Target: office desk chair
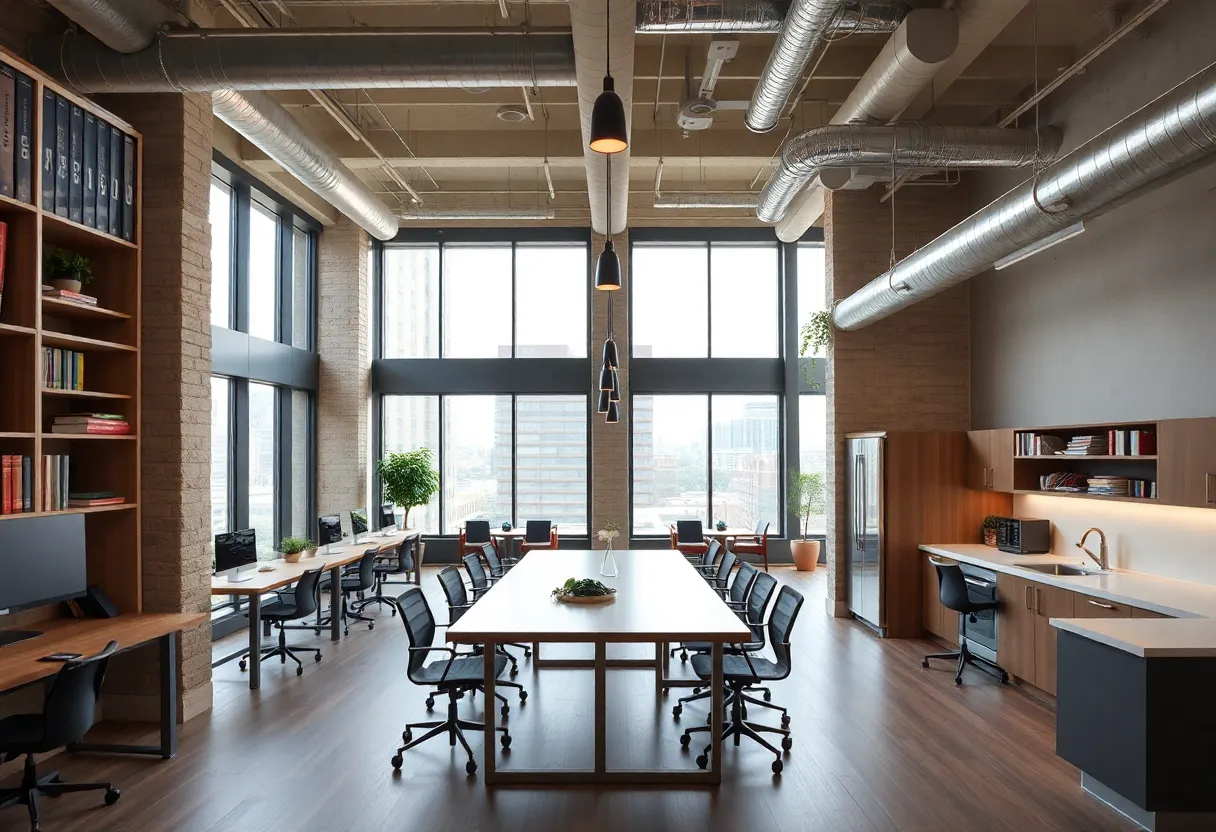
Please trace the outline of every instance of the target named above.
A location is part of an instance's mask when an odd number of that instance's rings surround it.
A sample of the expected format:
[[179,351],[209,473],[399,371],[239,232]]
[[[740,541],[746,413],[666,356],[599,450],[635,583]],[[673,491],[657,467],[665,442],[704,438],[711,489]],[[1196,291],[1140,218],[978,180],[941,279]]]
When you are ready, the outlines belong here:
[[[469,597],[458,569],[454,566],[449,566],[441,570],[438,576],[449,610],[449,626],[457,621],[474,603]],[[504,648],[507,646],[519,647],[524,650],[526,659],[531,657],[531,648],[522,644],[499,644],[496,649],[510,662],[510,676],[514,678],[518,674],[517,659]],[[434,703],[429,698],[427,703],[428,709]],[[511,683],[510,687],[520,687]],[[521,695],[526,700],[526,692]],[[505,709],[507,700],[503,699]]]
[[750,540],[744,539],[736,540],[729,548],[742,558],[747,554],[762,559],[764,571],[769,571],[768,554],[768,535],[770,524],[764,521],[759,521],[756,526],[754,538]]
[[[365,592],[374,588],[376,580],[374,569],[379,547],[374,547],[366,550],[358,562],[342,574],[340,581],[341,603],[340,613],[344,634],[349,636],[349,619],[367,622],[369,630],[374,629],[374,619],[360,613],[349,600],[351,595]],[[321,582],[320,593],[325,593],[331,590],[331,579],[327,577]],[[329,615],[320,622],[325,625],[335,613],[331,608]]]
[[686,556],[694,557],[703,554],[709,546],[704,537],[703,525],[700,520],[678,520],[676,524],[676,531],[674,547]]
[[[732,738],[737,746],[741,737],[749,737],[774,754],[776,758],[772,765],[773,774],[780,774],[783,769],[782,752],[762,737],[765,732],[782,736],[781,747],[787,753],[792,747],[788,714],[782,717],[782,728],[747,722],[744,715],[745,689],[762,682],[783,680],[789,676],[791,668],[790,635],[804,600],[802,594],[785,585],[779,592],[768,626],[768,638],[776,660],[772,661],[743,652],[723,656],[724,680],[729,692],[730,717],[723,730],[722,741]],[[693,671],[704,681],[710,681],[712,656],[699,654],[692,658]],[[712,730],[710,725],[687,728],[680,739],[682,747],[688,748],[693,733]],[[708,765],[711,746],[706,746],[695,762],[704,770]]]
[[711,540],[704,553],[699,559],[691,562],[695,569],[704,577],[708,578],[716,574],[720,559],[725,553],[725,549],[718,540]]
[[491,535],[489,520],[468,520],[460,531],[459,544],[459,555],[463,557],[467,553],[480,551],[483,544],[489,544],[494,545]]
[[705,575],[707,582],[721,595],[727,591],[731,572],[738,563],[738,558],[733,552],[726,550],[713,573]]
[[496,547],[492,544],[483,544],[481,547],[481,554],[488,569],[488,575],[493,580],[497,580],[503,577],[513,564],[506,564],[499,556]]
[[[415,548],[420,538],[420,534],[403,539],[397,546],[387,549],[380,549],[375,557],[373,569],[375,594],[351,604],[351,609],[360,614],[370,604],[385,605],[389,607],[391,616],[396,616],[396,607],[392,598],[383,594],[383,590],[386,585],[418,584],[418,572],[415,553]],[[408,576],[413,571],[415,579],[391,580],[392,576],[404,575]]]
[[[458,715],[457,701],[483,684],[483,657],[469,653],[460,653],[448,646],[432,646],[437,626],[421,588],[411,587],[398,597],[396,602],[410,642],[407,676],[414,684],[447,694],[449,700],[447,718],[443,720],[408,724],[402,734],[403,744],[391,760],[392,767],[398,772],[403,764],[403,752],[443,733],[448,735],[450,745],[454,747],[459,742],[468,756],[466,773],[474,775],[478,767],[463,731],[484,731],[485,724],[462,719]],[[500,741],[503,748],[509,748],[511,740],[507,726],[501,726],[494,729],[502,734]],[[495,676],[501,676],[508,662],[503,656],[495,656]],[[429,653],[446,653],[448,658],[426,663]],[[413,739],[413,729],[427,730],[420,738]],[[491,746],[485,750],[487,754],[495,753]]]
[[[728,605],[742,617],[742,613],[745,609],[748,595],[759,571],[751,563],[742,562],[739,567],[730,588],[726,601]],[[688,645],[706,645],[705,649],[710,649],[709,643],[699,642],[683,643],[671,649],[670,654],[673,658],[677,652],[681,652],[681,662],[687,662],[689,649],[698,650],[698,646],[691,647]]]
[[557,530],[549,520],[528,520],[525,527],[525,536],[520,546],[521,556],[536,549],[557,549],[559,541]]
[[0,808],[14,803],[27,805],[31,832],[39,832],[39,821],[36,799],[40,796],[56,798],[71,792],[104,790],[104,805],[114,805],[122,794],[109,783],[64,783],[56,772],[38,778],[34,755],[43,754],[79,742],[93,725],[100,691],[109,658],[117,650],[118,642],[112,640],[102,651],[91,656],[64,663],[55,676],[46,695],[41,713],[13,715],[0,719],[0,761],[6,762],[25,756],[21,785],[15,789],[0,789]]
[[[301,575],[290,595],[277,593],[277,600],[261,606],[261,620],[278,626],[279,633],[277,646],[262,648],[258,662],[278,655],[284,665],[289,657],[297,664],[296,675],[303,675],[302,663],[295,653],[313,653],[316,663],[322,659],[320,648],[286,645],[286,629],[302,629],[317,630],[315,625],[288,626],[286,622],[303,619],[311,615],[319,609],[319,584],[321,570],[308,570]],[[239,669],[245,672],[250,655],[246,653],[239,659]]]
[[491,588],[493,581],[489,576],[478,554],[470,553],[462,557],[462,561],[469,576],[473,601],[477,600]]
[[935,568],[939,581],[939,595],[942,605],[957,612],[960,617],[959,650],[926,655],[921,662],[923,668],[929,668],[930,659],[940,659],[957,661],[955,680],[956,686],[961,685],[963,669],[970,664],[978,667],[996,676],[1002,684],[1008,683],[1008,673],[997,664],[970,652],[966,640],[966,625],[975,613],[997,609],[1000,605],[999,601],[977,601],[972,599],[968,591],[965,576],[957,563],[930,557],[930,562]]

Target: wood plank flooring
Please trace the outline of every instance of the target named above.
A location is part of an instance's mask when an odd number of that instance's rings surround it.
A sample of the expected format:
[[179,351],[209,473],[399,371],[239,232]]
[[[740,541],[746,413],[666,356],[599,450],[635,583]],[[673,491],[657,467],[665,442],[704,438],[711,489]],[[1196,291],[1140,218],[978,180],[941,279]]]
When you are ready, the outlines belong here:
[[[1135,827],[1081,792],[1078,771],[1054,755],[1054,711],[1016,690],[1000,687],[981,671],[968,671],[963,688],[955,688],[949,668],[921,669],[920,655],[938,648],[928,641],[880,641],[856,623],[824,615],[825,574],[774,569],[778,579],[795,585],[808,597],[793,636],[794,674],[774,687],[774,699],[790,708],[795,742],[781,778],[771,776],[772,755],[750,742],[725,748],[723,785],[717,790],[600,789],[492,790],[464,774],[464,757],[439,738],[409,751],[400,776],[389,765],[405,722],[427,720],[423,692],[405,679],[407,637],[399,620],[380,613],[374,631],[352,626],[350,638],[332,646],[322,635],[323,660],[297,678],[292,665],[264,664],[261,691],[250,692],[234,661],[215,670],[215,708],[181,728],[179,755],[171,761],[64,754],[49,762],[69,781],[112,780],[124,793],[117,806],[105,808],[94,794],[40,801],[43,830],[219,832],[430,830],[469,832],[484,830],[673,830],[780,830],[784,832],[1121,832]],[[592,716],[590,671],[533,671],[521,655],[519,677],[530,693],[525,707],[510,692],[513,747],[499,766],[590,766]],[[610,765],[647,763],[693,767],[693,756],[679,748],[679,731],[704,720],[705,708],[690,704],[679,723],[670,714],[678,691],[656,704],[650,671],[613,671],[609,676]],[[434,569],[426,569],[423,584],[440,621],[447,619]],[[0,811],[0,830],[25,830],[27,822],[23,806]],[[214,645],[217,656],[238,647],[244,632]],[[461,704],[462,714],[479,719],[481,697]],[[581,650],[580,646],[546,646],[546,656]],[[310,632],[292,631],[289,642],[314,643]],[[480,761],[481,737],[470,737]]]

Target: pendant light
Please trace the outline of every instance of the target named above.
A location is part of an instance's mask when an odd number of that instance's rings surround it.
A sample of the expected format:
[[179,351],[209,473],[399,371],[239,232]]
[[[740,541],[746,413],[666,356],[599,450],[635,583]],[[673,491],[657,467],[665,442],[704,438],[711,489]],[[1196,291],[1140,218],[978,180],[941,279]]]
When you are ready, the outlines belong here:
[[606,1],[606,43],[605,47],[606,73],[603,82],[603,90],[596,100],[592,109],[589,146],[591,150],[605,154],[614,154],[626,150],[628,146],[625,109],[622,101],[615,91],[614,82],[610,72],[610,4]]
[[611,334],[610,333],[603,346],[603,357],[602,361],[603,365],[614,369],[619,369],[618,355],[617,346]]
[[615,251],[611,236],[612,216],[612,205],[611,156],[606,161],[608,183],[607,192],[607,229],[605,245],[598,259],[595,277],[595,286],[597,290],[606,291],[613,291],[618,290],[622,287],[620,261]]
[[620,391],[618,373],[614,368],[611,372],[612,378],[612,386],[609,392],[609,400],[613,403],[620,402]]
[[600,390],[599,393],[597,408],[597,414],[605,414],[609,412],[611,391]]
[[610,402],[606,417],[606,423],[612,424],[620,422],[620,407],[618,402]]
[[613,389],[612,368],[605,365],[601,367],[601,370],[599,380],[599,390],[604,391],[609,391]]

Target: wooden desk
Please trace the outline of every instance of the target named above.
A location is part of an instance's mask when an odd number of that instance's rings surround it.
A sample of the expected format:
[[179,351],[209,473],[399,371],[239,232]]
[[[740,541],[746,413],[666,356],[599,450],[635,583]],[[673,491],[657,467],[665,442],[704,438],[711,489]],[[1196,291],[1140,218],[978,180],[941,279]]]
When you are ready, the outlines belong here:
[[[490,784],[720,784],[723,707],[711,705],[712,727],[711,768],[707,771],[607,771],[606,669],[611,665],[605,654],[608,643],[654,643],[656,694],[663,686],[663,661],[668,642],[712,641],[712,701],[723,701],[722,644],[746,641],[750,631],[678,552],[669,550],[615,551],[619,577],[605,578],[598,575],[604,552],[587,550],[540,550],[529,553],[447,631],[449,642],[485,645],[484,701],[493,702],[495,678],[494,645],[512,642],[590,643],[595,645],[594,769],[590,771],[497,771],[495,763],[495,708],[486,708],[485,782]],[[550,598],[550,591],[570,577],[593,577],[619,590],[615,600],[600,605],[568,605]],[[580,666],[562,662],[563,667]]]
[[[211,582],[211,595],[234,595],[247,597],[249,604],[249,686],[252,691],[260,688],[260,657],[262,630],[260,614],[261,600],[264,595],[295,583],[305,572],[321,569],[330,572],[330,632],[332,642],[341,639],[341,621],[337,611],[341,609],[341,568],[358,561],[368,549],[375,548],[382,550],[398,546],[407,538],[417,534],[416,530],[406,529],[383,536],[369,533],[361,543],[331,544],[328,548],[322,547],[317,555],[292,564],[281,559],[259,562],[257,567],[270,565],[274,571],[264,572],[255,571],[249,579],[236,583],[229,583],[227,577],[213,576]],[[213,662],[213,668],[245,653],[241,650]]]
[[153,754],[167,759],[175,755],[177,742],[176,655],[177,636],[180,632],[204,625],[209,621],[208,613],[186,614],[163,614],[141,613],[120,615],[110,619],[53,619],[29,624],[28,629],[43,631],[41,635],[0,648],[0,691],[10,691],[55,675],[61,664],[37,661],[41,657],[60,652],[92,655],[104,649],[110,641],[117,641],[120,653],[155,640],[160,642],[160,745],[142,746],[83,743],[71,746],[69,750],[143,754]]
[[[504,557],[511,560],[519,560],[519,547],[526,536],[526,528],[521,528],[517,527],[504,532],[501,528],[491,530],[491,538],[504,540],[506,550],[503,554]],[[552,528],[555,532],[557,528],[555,523]]]

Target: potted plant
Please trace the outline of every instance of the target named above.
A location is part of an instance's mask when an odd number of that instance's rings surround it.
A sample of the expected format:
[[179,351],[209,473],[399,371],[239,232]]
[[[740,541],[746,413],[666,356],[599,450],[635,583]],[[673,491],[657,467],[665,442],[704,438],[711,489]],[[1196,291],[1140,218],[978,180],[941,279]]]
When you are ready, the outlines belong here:
[[988,515],[983,519],[982,524],[983,543],[988,546],[995,547],[998,545],[997,536],[997,530],[999,519],[998,515]]
[[724,532],[727,528],[727,523],[723,520],[717,520],[715,528],[720,532]]
[[439,489],[439,475],[434,467],[432,451],[426,448],[420,448],[413,451],[390,454],[378,462],[377,469],[381,480],[385,500],[404,509],[402,528],[409,528],[409,513],[412,507],[426,505]]
[[80,293],[82,286],[92,281],[91,264],[88,258],[78,253],[61,248],[54,248],[48,257],[45,266],[46,275],[56,289]]
[[295,563],[304,558],[312,557],[315,553],[316,548],[310,539],[304,538],[289,536],[282,539],[277,547],[277,551],[287,563]]
[[[833,327],[831,310],[822,310],[812,314],[810,318],[800,331],[801,337],[800,356],[811,356],[809,369],[814,370],[816,359],[823,349],[832,342]],[[804,370],[804,375],[815,390],[820,386],[810,378],[809,372]]]
[[504,521],[501,525],[501,530],[504,532],[509,532],[512,528],[512,524],[508,521]]
[[803,473],[791,468],[789,479],[789,509],[798,519],[800,539],[792,539],[790,545],[792,558],[798,571],[814,571],[820,553],[821,541],[808,539],[810,517],[824,514],[826,506],[824,475],[818,472]]

